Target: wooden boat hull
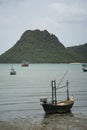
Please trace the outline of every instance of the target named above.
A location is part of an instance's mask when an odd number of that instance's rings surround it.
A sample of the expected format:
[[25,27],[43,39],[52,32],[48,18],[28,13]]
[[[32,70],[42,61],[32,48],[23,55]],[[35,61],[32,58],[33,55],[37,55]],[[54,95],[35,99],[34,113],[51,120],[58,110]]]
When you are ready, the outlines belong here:
[[46,114],[50,114],[59,113],[66,113],[70,112],[71,109],[74,103],[74,101],[70,101],[68,102],[63,104],[63,101],[60,105],[60,102],[59,104],[55,104],[49,103],[50,104],[46,103],[41,104]]
[[28,67],[30,65],[26,64],[22,64],[22,67]]

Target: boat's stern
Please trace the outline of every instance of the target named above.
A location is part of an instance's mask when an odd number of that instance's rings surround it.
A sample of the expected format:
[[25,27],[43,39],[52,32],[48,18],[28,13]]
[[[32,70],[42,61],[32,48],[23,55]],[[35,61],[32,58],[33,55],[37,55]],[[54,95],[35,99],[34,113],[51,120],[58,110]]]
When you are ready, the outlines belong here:
[[69,100],[73,102],[75,101],[74,96],[71,96]]

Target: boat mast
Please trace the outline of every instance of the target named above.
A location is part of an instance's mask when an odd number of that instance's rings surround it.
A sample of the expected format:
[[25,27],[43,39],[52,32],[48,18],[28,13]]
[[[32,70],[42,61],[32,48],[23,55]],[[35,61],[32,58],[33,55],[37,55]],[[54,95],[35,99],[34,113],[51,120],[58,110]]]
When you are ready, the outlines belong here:
[[53,79],[51,83],[52,89],[52,104],[57,104],[57,100],[56,91],[56,81],[54,80]]
[[69,94],[68,83],[69,85],[68,79],[66,84],[67,88],[67,100],[69,100]]
[[66,87],[67,87],[67,100],[69,100],[69,92],[68,85],[69,83],[67,79],[66,85],[62,87],[56,88],[56,80],[52,80],[51,82],[52,92],[52,104],[57,104],[57,100],[56,89],[60,89]]

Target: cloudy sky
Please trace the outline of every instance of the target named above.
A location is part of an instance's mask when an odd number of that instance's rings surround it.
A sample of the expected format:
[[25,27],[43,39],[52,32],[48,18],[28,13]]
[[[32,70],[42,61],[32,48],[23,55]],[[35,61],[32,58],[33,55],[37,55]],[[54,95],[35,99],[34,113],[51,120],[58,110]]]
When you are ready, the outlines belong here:
[[51,33],[55,34],[65,47],[70,46],[78,45],[82,44],[87,43],[87,0],[0,0],[0,54],[1,54],[7,50],[15,44],[20,38],[24,31],[29,30],[33,30],[37,29],[44,30],[46,29]]

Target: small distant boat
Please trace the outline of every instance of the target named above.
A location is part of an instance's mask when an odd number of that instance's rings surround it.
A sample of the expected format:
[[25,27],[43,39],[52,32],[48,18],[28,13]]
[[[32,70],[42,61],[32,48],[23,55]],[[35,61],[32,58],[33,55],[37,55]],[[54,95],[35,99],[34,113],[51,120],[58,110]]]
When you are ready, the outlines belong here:
[[51,86],[52,84],[52,101],[50,102],[47,101],[47,97],[43,98],[40,98],[40,101],[43,108],[46,114],[62,113],[64,113],[70,112],[70,111],[74,103],[74,97],[73,96],[69,97],[68,80],[66,84],[66,85],[62,87],[58,87],[58,89],[65,87],[67,88],[67,99],[66,99],[62,101],[57,102],[59,101],[57,101],[56,88],[57,90],[56,85],[56,81],[54,81],[56,80],[52,81]]
[[82,68],[84,72],[87,72],[87,64],[85,62],[83,65],[82,63]]
[[29,63],[25,61],[22,62],[22,67],[28,67],[29,65]]
[[84,72],[87,72],[87,67],[84,67],[82,68]]
[[16,75],[16,71],[14,70],[13,65],[11,69],[10,75]]

